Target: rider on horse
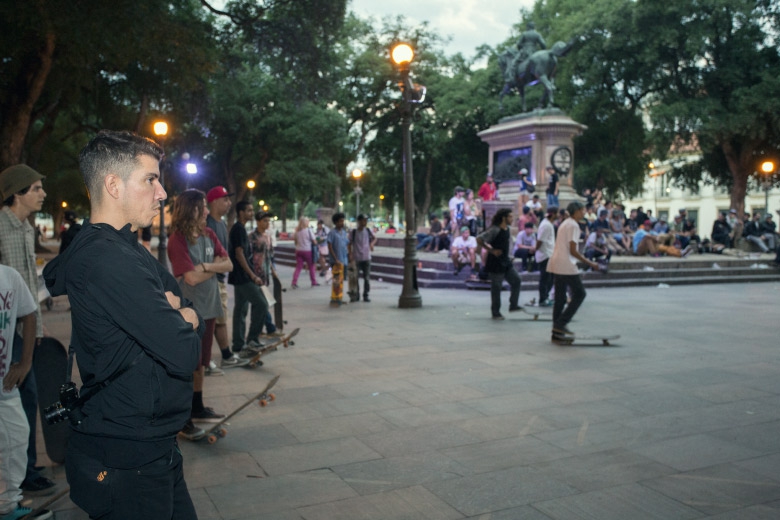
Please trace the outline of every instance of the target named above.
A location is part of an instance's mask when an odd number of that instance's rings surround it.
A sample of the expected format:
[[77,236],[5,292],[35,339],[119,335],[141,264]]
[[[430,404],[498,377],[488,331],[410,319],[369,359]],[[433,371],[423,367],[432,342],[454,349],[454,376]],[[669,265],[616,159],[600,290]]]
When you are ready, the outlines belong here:
[[505,78],[508,82],[514,80],[514,76],[521,70],[524,70],[527,65],[527,61],[534,52],[546,49],[546,44],[542,36],[536,31],[534,22],[529,21],[526,26],[526,31],[522,33],[517,43],[518,52],[514,56],[505,71]]

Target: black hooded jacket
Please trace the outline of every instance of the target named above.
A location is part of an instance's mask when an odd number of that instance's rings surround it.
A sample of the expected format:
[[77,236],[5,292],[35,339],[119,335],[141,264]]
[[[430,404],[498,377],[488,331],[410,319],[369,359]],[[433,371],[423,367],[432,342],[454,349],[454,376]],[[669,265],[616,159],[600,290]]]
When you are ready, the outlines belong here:
[[[171,450],[177,433],[189,418],[192,398],[192,374],[198,364],[203,323],[196,332],[167,301],[166,290],[180,297],[181,292],[174,278],[138,241],[129,224],[118,231],[110,225],[85,223],[68,249],[45,267],[43,275],[52,296],[67,294],[72,308],[72,346],[75,350],[79,371],[85,388],[107,380],[125,367],[131,367],[84,404],[83,411],[86,417],[80,425],[72,425],[71,445],[113,467],[136,467],[161,457]],[[192,305],[182,298],[182,307]]]

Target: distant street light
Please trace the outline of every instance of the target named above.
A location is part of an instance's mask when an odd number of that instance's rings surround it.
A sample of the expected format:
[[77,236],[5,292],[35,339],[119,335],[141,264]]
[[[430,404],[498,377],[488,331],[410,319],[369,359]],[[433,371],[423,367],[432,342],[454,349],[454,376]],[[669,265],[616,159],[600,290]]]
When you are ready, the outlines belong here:
[[414,57],[414,51],[410,45],[401,42],[392,49],[391,56],[400,73],[401,79],[398,84],[404,97],[399,107],[402,118],[404,199],[406,227],[405,225],[403,286],[399,301],[399,308],[418,308],[422,306],[422,299],[419,293],[417,280],[416,231],[412,160],[411,121],[414,105],[423,101],[425,96],[425,87],[413,84],[410,79],[410,65]]
[[[158,261],[168,268],[169,264],[167,256],[167,235],[165,227],[165,199],[160,201],[160,216],[158,254]],[[158,121],[154,123],[153,128],[155,134],[164,148],[164,144],[169,131],[169,127],[167,123],[163,121]],[[164,183],[165,161],[162,161],[160,165],[160,183],[164,189]]]
[[762,163],[760,168],[765,177],[762,184],[765,192],[765,214],[769,214],[768,199],[768,195],[772,185],[771,178],[775,170],[776,166],[774,162],[770,160],[767,160]]
[[[251,206],[255,205],[254,204],[254,189],[256,185],[255,181],[250,179],[246,183],[247,188],[250,190],[250,196],[249,201]],[[264,202],[260,201],[259,205],[262,206]]]
[[356,168],[351,173],[352,177],[356,179],[356,187],[354,188],[354,192],[356,196],[356,219],[360,212],[360,195],[362,191],[360,187],[360,179],[364,173],[360,169]]

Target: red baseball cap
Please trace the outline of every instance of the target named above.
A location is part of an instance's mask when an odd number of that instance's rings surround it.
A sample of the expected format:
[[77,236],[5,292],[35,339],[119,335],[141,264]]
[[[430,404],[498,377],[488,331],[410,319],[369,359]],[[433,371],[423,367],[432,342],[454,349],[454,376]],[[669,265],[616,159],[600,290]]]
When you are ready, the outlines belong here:
[[227,189],[223,186],[216,186],[210,190],[207,194],[207,203],[210,203],[217,199],[230,196],[234,194],[228,193]]

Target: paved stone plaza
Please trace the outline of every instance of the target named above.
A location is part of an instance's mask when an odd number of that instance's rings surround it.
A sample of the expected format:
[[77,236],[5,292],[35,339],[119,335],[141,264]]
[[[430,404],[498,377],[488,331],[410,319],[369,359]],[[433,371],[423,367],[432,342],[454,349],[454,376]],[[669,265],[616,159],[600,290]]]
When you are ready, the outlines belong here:
[[[201,519],[333,520],[398,519],[524,519],[664,520],[709,518],[751,520],[780,518],[780,352],[777,339],[780,283],[592,289],[571,328],[579,333],[614,333],[623,335],[612,347],[561,347],[550,344],[550,323],[529,321],[530,316],[513,314],[504,322],[490,320],[489,293],[460,290],[423,290],[423,309],[397,310],[400,286],[374,281],[370,302],[330,308],[328,285],[310,289],[305,281],[301,289],[286,292],[287,327],[302,327],[294,347],[269,355],[261,370],[234,369],[222,377],[206,378],[205,404],[227,413],[278,373],[277,400],[266,408],[252,406],[231,421],[230,434],[215,445],[182,442],[188,484]],[[67,342],[70,333],[67,303],[61,300],[43,317],[50,333]],[[57,519],[86,519],[67,499],[54,505]],[[65,486],[62,467],[53,469],[59,486]],[[281,268],[282,280],[290,281],[291,269]],[[522,292],[521,304],[536,295]]]

